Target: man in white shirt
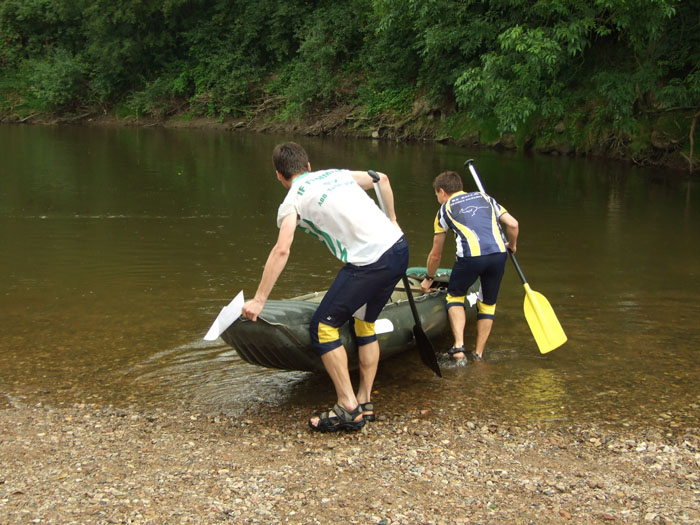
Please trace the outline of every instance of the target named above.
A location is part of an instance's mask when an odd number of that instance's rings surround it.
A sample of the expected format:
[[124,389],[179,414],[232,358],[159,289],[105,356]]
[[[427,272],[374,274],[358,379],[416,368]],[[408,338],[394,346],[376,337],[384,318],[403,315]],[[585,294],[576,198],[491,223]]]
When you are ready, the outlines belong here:
[[[375,417],[370,397],[379,359],[379,346],[373,325],[408,265],[408,247],[404,236],[396,221],[393,194],[388,177],[380,173],[379,187],[387,210],[386,216],[366,193],[374,184],[367,172],[332,169],[312,172],[307,154],[299,144],[289,142],[277,145],[272,153],[277,179],[289,190],[278,211],[277,223],[280,230],[277,241],[269,255],[255,297],[243,306],[243,316],[256,320],[288,260],[296,226],[321,240],[336,258],[345,263],[315,312],[310,324],[311,340],[336,388],[337,402],[333,409],[311,418],[308,425],[316,431],[356,430]],[[347,353],[340,339],[338,329],[352,318],[357,339],[360,368],[360,383],[355,394],[348,371]]]

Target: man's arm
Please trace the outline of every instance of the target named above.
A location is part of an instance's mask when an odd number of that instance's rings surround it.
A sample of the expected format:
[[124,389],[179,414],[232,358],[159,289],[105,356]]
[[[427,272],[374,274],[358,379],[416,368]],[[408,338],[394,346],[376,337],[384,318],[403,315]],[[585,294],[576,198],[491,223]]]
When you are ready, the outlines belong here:
[[499,219],[503,226],[503,230],[507,240],[507,248],[513,253],[515,253],[517,248],[517,240],[519,232],[519,223],[512,215],[506,212]]
[[[394,205],[394,197],[389,178],[386,174],[377,172],[380,178],[379,183],[379,187],[386,209],[387,215],[392,222],[397,223]],[[367,172],[361,171],[352,171],[351,173],[356,182],[365,190],[369,190],[373,188],[373,179]]]
[[[438,270],[445,241],[446,235],[443,231],[443,233],[437,233],[434,235],[432,247],[427,259],[426,270],[427,274],[434,277],[437,270]],[[425,278],[421,283],[421,289],[426,292],[428,292],[434,280]]]
[[261,280],[255,295],[253,299],[246,302],[243,307],[242,315],[254,321],[256,321],[279,276],[285,267],[288,260],[296,226],[297,218],[296,212],[285,216],[281,224],[277,242],[270,252],[266,262]]

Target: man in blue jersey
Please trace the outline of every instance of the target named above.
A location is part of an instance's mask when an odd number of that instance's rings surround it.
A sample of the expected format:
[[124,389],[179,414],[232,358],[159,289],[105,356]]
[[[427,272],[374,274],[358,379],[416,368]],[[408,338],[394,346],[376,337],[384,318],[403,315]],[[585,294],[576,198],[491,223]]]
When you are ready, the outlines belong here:
[[[446,171],[437,176],[433,184],[437,199],[441,206],[435,219],[433,245],[427,260],[427,275],[420,285],[424,291],[429,290],[441,259],[447,231],[452,231],[456,237],[457,257],[453,266],[448,286],[447,302],[448,314],[455,343],[447,352],[455,359],[465,359],[464,338],[466,315],[464,303],[468,289],[477,278],[481,279],[482,298],[477,303],[477,318],[475,350],[471,354],[474,360],[483,360],[483,352],[493,324],[497,298],[507,258],[507,250],[515,253],[519,227],[517,220],[491,197],[481,192],[464,193],[461,177],[455,171]],[[501,232],[505,233],[506,243]]]
[[[277,241],[269,255],[255,296],[243,306],[243,315],[253,321],[257,320],[272,289],[288,260],[296,226],[319,239],[333,255],[345,263],[319,305],[310,323],[311,340],[336,388],[337,402],[333,409],[311,418],[308,425],[316,431],[354,430],[375,419],[371,397],[380,351],[374,324],[396,285],[406,271],[409,256],[407,242],[396,221],[393,194],[387,175],[381,173],[379,184],[388,216],[383,213],[366,193],[374,184],[368,172],[331,169],[312,172],[306,151],[296,143],[290,142],[277,145],[272,154],[277,178],[289,192],[278,210],[277,223],[280,229]],[[339,335],[339,328],[354,317],[354,330],[357,338],[361,380],[355,394],[349,375],[347,355]]]

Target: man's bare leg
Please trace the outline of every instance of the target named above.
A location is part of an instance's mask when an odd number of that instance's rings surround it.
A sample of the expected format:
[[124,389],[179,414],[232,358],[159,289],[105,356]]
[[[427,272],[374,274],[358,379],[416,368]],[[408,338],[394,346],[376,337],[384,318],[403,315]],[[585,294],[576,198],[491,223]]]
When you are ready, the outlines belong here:
[[[466,323],[466,315],[465,308],[461,306],[453,306],[448,309],[448,315],[454,340],[453,348],[464,347],[464,331]],[[452,355],[456,359],[464,359],[465,356],[463,352],[459,352]]]
[[[343,345],[333,350],[322,355],[321,358],[325,368],[335,387],[337,396],[337,403],[348,411],[354,410],[357,406],[358,402],[353,389],[349,374],[348,367],[347,354]],[[314,417],[310,419],[311,425],[318,426],[319,417]],[[356,420],[361,419],[361,414]]]
[[[380,349],[378,341],[374,341],[358,348],[359,361],[360,367],[360,378],[357,395],[357,401],[362,404],[370,402],[372,389],[378,366],[380,353]],[[374,412],[367,412],[368,415]]]
[[477,320],[476,327],[476,336],[475,353],[478,357],[482,357],[484,352],[485,346],[490,334],[493,324],[493,319],[481,319]]

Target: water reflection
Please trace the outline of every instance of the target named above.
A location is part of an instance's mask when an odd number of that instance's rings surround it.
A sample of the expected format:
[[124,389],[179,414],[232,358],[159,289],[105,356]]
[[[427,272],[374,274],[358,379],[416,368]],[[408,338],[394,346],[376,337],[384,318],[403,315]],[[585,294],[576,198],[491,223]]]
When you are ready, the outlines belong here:
[[516,404],[518,412],[527,420],[541,421],[562,420],[569,416],[566,408],[569,404],[562,378],[558,377],[554,371],[544,368],[534,368],[527,371],[519,377],[514,386]]
[[[121,130],[0,126],[0,276],[0,407],[42,400],[53,402],[91,401],[120,404],[187,403],[202,410],[237,414],[261,404],[303,404],[316,411],[319,399],[332,399],[332,385],[324,376],[260,369],[242,362],[228,346],[200,341],[215,314],[242,288],[248,297],[254,293],[267,253],[276,237],[274,214],[285,193],[271,171],[270,151],[282,137],[212,132],[129,129]],[[338,166],[386,171],[392,178],[400,222],[411,242],[411,265],[423,265],[432,242],[432,221],[437,208],[430,189],[433,176],[446,169],[460,169],[465,159],[473,156],[486,187],[520,220],[519,260],[533,288],[547,297],[570,338],[565,346],[545,356],[539,355],[522,313],[524,291],[509,265],[498,301],[498,316],[487,350],[487,363],[446,368],[442,381],[426,371],[413,353],[381,365],[377,381],[377,401],[386,411],[400,413],[407,404],[437,410],[451,406],[468,416],[544,421],[606,420],[639,423],[645,421],[697,424],[700,337],[698,328],[700,287],[698,198],[693,178],[588,159],[534,157],[485,151],[469,152],[452,146],[299,138],[309,150],[314,168]],[[338,267],[316,240],[298,235],[288,267],[273,293],[277,299],[327,288]],[[473,343],[474,327],[468,326],[466,343]]]

